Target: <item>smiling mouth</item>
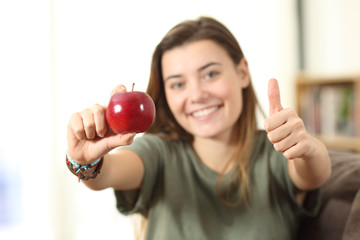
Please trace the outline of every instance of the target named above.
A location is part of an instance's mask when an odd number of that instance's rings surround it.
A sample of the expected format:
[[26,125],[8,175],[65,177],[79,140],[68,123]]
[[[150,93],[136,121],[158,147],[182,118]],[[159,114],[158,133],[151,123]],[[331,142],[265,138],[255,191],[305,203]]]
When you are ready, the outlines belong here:
[[201,118],[206,117],[217,111],[222,105],[217,105],[219,106],[216,106],[208,108],[193,112],[192,114],[191,112],[191,116],[195,117],[196,118]]

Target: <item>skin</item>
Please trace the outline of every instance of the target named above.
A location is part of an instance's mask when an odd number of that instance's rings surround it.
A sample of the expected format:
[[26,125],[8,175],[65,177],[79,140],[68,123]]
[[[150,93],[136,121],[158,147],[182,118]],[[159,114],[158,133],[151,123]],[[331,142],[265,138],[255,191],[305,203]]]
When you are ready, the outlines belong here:
[[181,125],[184,129],[193,134],[194,138],[193,146],[202,161],[209,167],[215,171],[220,172],[226,163],[223,158],[229,158],[232,151],[236,143],[230,142],[230,138],[233,127],[240,115],[242,110],[242,89],[248,86],[250,79],[248,73],[246,60],[244,59],[237,65],[234,64],[224,49],[210,40],[203,40],[196,42],[187,44],[166,52],[163,57],[162,62],[166,96],[168,104],[175,118]]
[[[245,59],[235,66],[223,48],[209,40],[202,40],[180,46],[165,52],[162,59],[162,65],[165,87],[165,93],[170,109],[180,125],[194,136],[193,147],[205,165],[214,170],[220,172],[226,163],[223,159],[228,159],[236,143],[231,142],[230,136],[235,122],[241,114],[243,104],[242,99],[242,89],[248,86],[250,79],[247,63]],[[131,144],[135,134],[116,135],[108,132],[105,120],[105,107],[97,104],[91,108],[75,114],[71,117],[68,127],[68,153],[77,162],[81,164],[87,164],[104,155],[105,160],[101,172],[96,179],[92,179],[84,182],[89,188],[98,190],[110,187],[121,190],[140,188],[144,173],[144,166],[138,155],[131,151],[122,149],[108,153],[113,149],[119,146]],[[293,109],[284,109],[281,105],[279,88],[276,79],[270,79],[268,88],[269,104],[269,117],[264,124],[268,137],[278,152],[282,152],[289,162],[289,173],[292,181],[299,190],[299,197],[306,191],[317,188],[326,180],[330,173],[330,161],[325,146],[319,141],[307,133],[302,121]],[[118,85],[112,92],[126,91],[123,85]]]
[[326,149],[323,143],[309,134],[306,130],[302,121],[293,109],[284,109],[281,104],[279,87],[276,79],[270,79],[268,86],[269,112],[269,118],[264,122],[265,130],[267,131],[269,140],[274,144],[274,148],[279,152],[282,152],[288,160],[289,172],[291,178],[293,182],[298,189],[304,191],[314,189],[318,187],[330,176],[331,170],[330,159]]

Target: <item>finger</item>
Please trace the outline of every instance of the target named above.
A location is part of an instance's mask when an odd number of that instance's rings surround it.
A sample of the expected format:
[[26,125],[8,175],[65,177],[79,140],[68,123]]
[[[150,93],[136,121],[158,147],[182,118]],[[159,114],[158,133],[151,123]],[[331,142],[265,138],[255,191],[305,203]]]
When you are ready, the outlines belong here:
[[104,137],[107,131],[107,126],[105,116],[105,108],[102,106],[98,104],[94,104],[91,109],[93,113],[95,125],[95,129],[98,136],[100,137]]
[[104,140],[107,140],[107,144],[106,148],[107,150],[111,150],[117,147],[122,146],[129,145],[133,142],[134,136],[135,138],[136,133],[129,133],[125,134],[118,134],[110,137]]
[[264,123],[265,130],[268,132],[272,131],[277,128],[281,126],[287,122],[289,117],[288,116],[288,112],[286,108],[284,111],[278,113],[276,116],[267,118]]
[[94,139],[96,135],[95,129],[95,125],[94,116],[91,110],[90,109],[86,109],[81,112],[81,116],[83,120],[83,124],[85,132],[86,138],[89,139]]
[[84,129],[82,118],[80,113],[77,113],[73,114],[70,120],[68,127],[74,135],[78,140],[85,140],[86,138],[85,132]]
[[125,133],[127,134],[123,134],[121,137],[122,145],[130,145],[133,141],[133,140],[136,135],[136,133]]
[[284,124],[271,131],[269,131],[267,135],[269,140],[274,144],[275,143],[279,142],[290,135],[291,133],[291,129],[286,126],[288,125]]
[[274,79],[270,79],[268,83],[268,91],[269,109],[269,114],[270,116],[282,110],[283,109],[281,103],[279,86],[277,80],[273,78]]
[[110,96],[114,95],[115,93],[122,92],[126,92],[126,87],[124,85],[120,84],[121,85],[118,85],[111,91]]
[[298,158],[302,156],[304,151],[303,148],[304,148],[303,145],[304,144],[298,143],[287,149],[283,152],[284,157],[285,157],[290,160]]
[[298,143],[298,140],[291,134],[280,141],[274,144],[274,147],[276,151],[280,152],[284,152],[291,148]]

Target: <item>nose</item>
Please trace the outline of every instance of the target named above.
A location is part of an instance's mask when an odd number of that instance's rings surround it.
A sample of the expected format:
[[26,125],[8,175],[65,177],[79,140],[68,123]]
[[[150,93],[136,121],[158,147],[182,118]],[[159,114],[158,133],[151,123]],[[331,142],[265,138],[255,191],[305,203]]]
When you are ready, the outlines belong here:
[[196,103],[203,102],[209,96],[209,92],[207,91],[206,86],[205,86],[198,81],[192,81],[191,85],[190,83],[189,94],[189,100],[190,98],[191,102]]

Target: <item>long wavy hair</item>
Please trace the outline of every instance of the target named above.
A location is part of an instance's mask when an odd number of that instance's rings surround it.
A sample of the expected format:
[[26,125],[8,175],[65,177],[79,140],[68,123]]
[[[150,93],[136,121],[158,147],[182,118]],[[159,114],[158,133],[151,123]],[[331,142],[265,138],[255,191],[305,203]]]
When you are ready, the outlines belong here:
[[[230,31],[221,22],[209,17],[201,17],[195,20],[187,20],[173,27],[164,37],[157,46],[153,54],[151,68],[150,77],[147,92],[153,99],[156,107],[156,117],[154,123],[146,133],[161,134],[162,137],[168,139],[180,139],[191,142],[193,141],[193,136],[182,127],[175,119],[166,101],[161,62],[165,52],[179,46],[201,40],[212,40],[220,46],[224,48],[229,55],[235,65],[239,64],[244,55],[236,39]],[[232,134],[232,140],[237,142],[237,148],[233,153],[220,175],[217,188],[219,196],[226,204],[231,205],[236,204],[240,201],[247,203],[251,194],[249,178],[249,165],[250,153],[257,126],[256,119],[256,108],[259,107],[257,98],[250,80],[249,86],[243,89],[243,109],[235,125]],[[231,165],[232,167],[230,176],[230,181],[225,183],[225,190],[222,183],[225,170]],[[240,193],[234,198],[234,192]]]

